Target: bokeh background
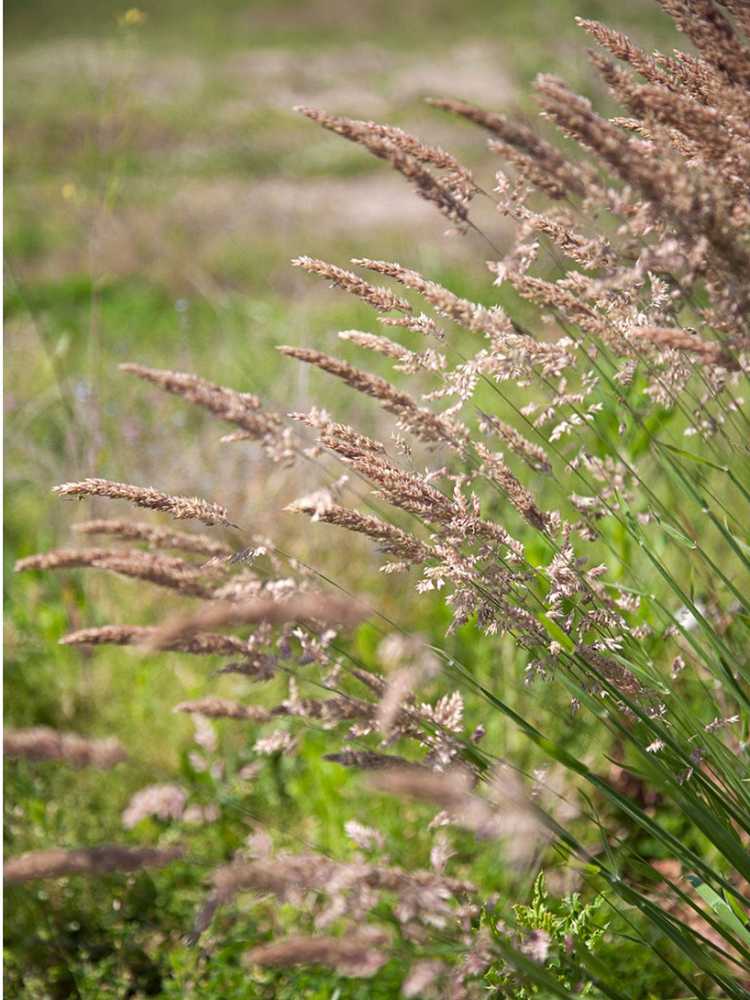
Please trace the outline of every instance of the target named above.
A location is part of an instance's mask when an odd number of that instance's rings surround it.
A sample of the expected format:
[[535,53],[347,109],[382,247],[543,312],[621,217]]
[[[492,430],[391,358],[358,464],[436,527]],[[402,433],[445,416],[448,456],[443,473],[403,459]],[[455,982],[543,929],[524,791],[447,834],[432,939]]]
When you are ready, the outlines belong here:
[[[170,706],[217,689],[205,670],[192,664],[137,659],[116,650],[91,657],[56,645],[70,628],[113,622],[146,622],[159,612],[158,600],[127,584],[74,573],[14,576],[16,558],[70,541],[70,523],[92,512],[51,498],[52,485],[93,474],[221,501],[253,528],[350,585],[377,589],[385,607],[405,609],[412,596],[391,578],[385,588],[368,549],[329,533],[316,534],[279,509],[312,486],[309,471],[270,469],[254,451],[219,445],[220,428],[116,371],[124,360],[187,371],[262,397],[272,408],[301,410],[320,402],[338,417],[370,430],[375,413],[319,375],[280,357],[273,346],[289,342],[340,351],[336,331],[372,323],[366,309],[290,266],[290,258],[305,253],[342,265],[355,255],[398,260],[479,301],[494,301],[481,240],[445,234],[445,221],[382,163],[293,113],[296,103],[399,125],[456,153],[491,187],[495,167],[479,133],[425,106],[425,94],[456,96],[493,108],[531,110],[530,84],[537,72],[559,73],[597,101],[605,100],[585,62],[586,37],[575,27],[574,15],[602,18],[652,47],[671,48],[674,30],[654,4],[556,0],[310,0],[300,3],[277,0],[161,0],[134,8],[109,0],[11,0],[6,4],[5,395],[6,722],[117,736],[131,750],[131,762],[108,776],[14,763],[6,768],[6,848],[9,852],[122,839],[119,817],[130,793],[151,780],[199,781],[188,765],[193,729]],[[11,995],[56,996],[234,994],[217,961],[209,974],[179,936],[191,917],[197,876],[178,872],[90,887],[68,884],[11,893],[6,985]],[[272,822],[284,808],[286,834],[340,852],[342,822],[360,809],[359,793],[343,770],[319,763],[321,748],[314,735],[281,782],[262,778],[243,800],[243,822]],[[255,986],[258,996],[330,996],[326,977]],[[205,831],[204,858],[228,856],[239,836],[230,818]],[[381,822],[400,837],[402,862],[421,848],[408,816],[385,810]],[[440,637],[446,620],[438,605],[422,601],[419,624],[426,636]],[[499,246],[507,240],[506,221],[489,218],[486,227]],[[235,736],[222,735],[224,755],[244,753]],[[240,942],[227,933],[228,969],[248,929]],[[136,839],[153,839],[164,832],[146,827]]]

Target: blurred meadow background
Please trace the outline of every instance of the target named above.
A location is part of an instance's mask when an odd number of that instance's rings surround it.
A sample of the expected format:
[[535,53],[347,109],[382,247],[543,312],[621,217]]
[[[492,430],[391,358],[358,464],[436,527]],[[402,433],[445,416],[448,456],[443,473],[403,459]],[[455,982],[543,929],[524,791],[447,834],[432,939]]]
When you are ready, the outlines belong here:
[[[529,83],[539,71],[558,73],[598,103],[606,100],[586,64],[574,15],[602,18],[645,44],[667,50],[676,42],[672,25],[649,3],[405,0],[265,0],[165,0],[133,10],[112,1],[6,3],[5,396],[5,720],[11,726],[43,725],[123,742],[130,759],[106,775],[50,764],[6,763],[5,840],[7,853],[122,840],[121,813],[133,792],[151,781],[180,781],[196,803],[221,803],[220,818],[191,834],[192,861],[155,874],[83,884],[74,879],[16,888],[6,894],[6,987],[9,995],[37,997],[160,996],[396,996],[401,973],[396,961],[364,985],[329,973],[262,973],[251,979],[236,957],[286,916],[284,908],[257,902],[221,925],[208,950],[184,942],[207,867],[227,858],[253,830],[265,830],[284,847],[305,844],[343,856],[352,850],[343,823],[365,813],[357,775],[321,760],[326,741],[312,729],[298,756],[242,781],[196,767],[194,726],[171,706],[212,692],[238,693],[247,687],[179,657],[136,657],[118,649],[88,654],[56,644],[72,628],[115,622],[149,623],[165,600],[132,583],[75,572],[13,575],[15,559],[71,541],[70,525],[98,508],[63,503],[49,494],[54,484],[95,475],[223,502],[248,527],[342,583],[434,642],[443,643],[448,614],[437,599],[416,596],[411,582],[381,575],[366,544],[280,511],[286,503],[324,482],[316,468],[273,469],[250,445],[219,445],[217,428],[177,400],[165,399],[116,369],[125,361],[190,372],[260,397],[273,409],[306,410],[316,402],[367,432],[382,418],[345,389],[274,351],[282,342],[331,350],[338,331],[372,324],[365,307],[289,266],[290,258],[306,253],[344,266],[355,255],[397,260],[482,303],[499,301],[484,265],[489,249],[474,235],[446,235],[444,220],[386,166],[293,113],[296,103],[399,125],[456,153],[489,189],[494,165],[478,134],[425,105],[426,94],[465,98],[488,108],[530,108]],[[535,691],[536,708],[511,667],[498,670],[498,647],[482,643],[467,629],[446,640],[531,718],[559,694]],[[424,811],[384,800],[379,818],[394,862],[425,862]],[[253,762],[253,735],[218,726],[220,749],[211,750],[237,773]],[[532,751],[498,720],[492,748],[521,760]],[[367,625],[355,639],[363,663],[377,659],[379,636]],[[147,819],[134,836],[137,843],[183,837]],[[489,217],[485,227],[498,247],[507,247],[507,221]],[[483,884],[502,890],[504,876],[488,855]],[[278,701],[277,680],[259,697]],[[579,728],[569,738],[585,744],[588,734]]]

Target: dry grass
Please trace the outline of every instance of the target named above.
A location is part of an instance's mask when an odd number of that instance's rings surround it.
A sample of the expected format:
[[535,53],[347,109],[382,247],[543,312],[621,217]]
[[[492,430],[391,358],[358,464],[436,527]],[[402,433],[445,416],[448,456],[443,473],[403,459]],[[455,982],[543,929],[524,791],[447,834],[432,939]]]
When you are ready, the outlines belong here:
[[[309,463],[324,484],[286,508],[378,542],[390,573],[412,574],[415,592],[444,591],[453,634],[471,622],[490,639],[507,638],[524,662],[527,683],[557,678],[571,697],[571,710],[585,709],[659,788],[658,809],[607,780],[486,691],[460,662],[441,649],[434,654],[478,696],[488,716],[503,712],[598,800],[589,819],[610,842],[600,857],[569,826],[581,812],[561,816],[541,779],[533,790],[486,746],[484,725],[468,730],[460,691],[419,702],[415,682],[429,673],[426,644],[403,645],[398,672],[363,669],[340,632],[360,619],[360,604],[316,588],[328,578],[259,537],[240,535],[232,556],[217,556],[221,588],[190,587],[183,563],[157,553],[60,550],[18,568],[105,567],[162,585],[209,602],[156,626],[112,625],[76,630],[61,641],[70,646],[121,645],[231,658],[220,667],[255,682],[288,673],[288,697],[266,714],[219,698],[177,706],[200,719],[210,743],[206,717],[286,724],[256,739],[254,751],[277,762],[299,750],[295,720],[328,733],[328,761],[375,772],[378,789],[440,807],[429,828],[461,826],[479,838],[502,841],[510,868],[542,872],[551,836],[639,921],[644,948],[656,935],[680,953],[680,978],[693,989],[699,980],[740,1000],[750,968],[747,933],[692,902],[719,935],[709,942],[665,904],[614,861],[615,842],[627,835],[595,814],[599,801],[661,849],[683,854],[707,892],[746,905],[748,807],[735,722],[747,719],[745,632],[747,545],[742,539],[747,430],[750,180],[748,48],[711,0],[664,2],[702,56],[648,56],[590,22],[585,28],[648,81],[596,55],[594,64],[630,118],[607,119],[555,76],[542,75],[535,88],[544,116],[581,147],[583,159],[570,159],[536,133],[534,125],[450,99],[435,103],[488,131],[499,173],[490,193],[450,153],[393,127],[303,107],[305,116],[389,164],[460,233],[492,251],[495,285],[514,291],[507,305],[476,303],[407,265],[359,257],[352,265],[395,284],[381,288],[347,268],[304,256],[295,262],[371,306],[393,328],[441,335],[448,324],[446,352],[405,353],[376,334],[345,332],[344,339],[427,377],[411,392],[314,347],[282,347],[285,356],[320,369],[397,418],[393,434],[376,439],[315,409],[307,414],[262,411],[257,398],[186,374],[128,364],[125,369],[239,427],[276,465]],[[559,988],[567,974],[546,963],[551,937],[533,940],[483,922],[478,887],[444,873],[453,851],[439,833],[434,836],[430,870],[406,870],[384,860],[343,863],[316,853],[242,855],[213,874],[213,891],[196,919],[195,938],[208,929],[216,910],[241,892],[270,893],[309,912],[315,928],[376,924],[382,893],[393,894],[392,922],[402,937],[442,955],[447,940],[453,952],[448,996],[465,997],[466,984],[493,967],[511,989],[531,973],[517,955],[534,955],[542,984]],[[247,960],[262,966],[320,962],[348,975],[373,976],[386,960],[382,930],[372,937],[294,936],[252,949]],[[118,499],[212,527],[234,527],[222,505],[91,477],[55,488],[58,495]],[[184,795],[172,786],[150,786],[131,805],[138,817],[184,808]],[[686,657],[696,686],[713,690],[712,722],[696,717],[682,686]],[[504,255],[486,229],[498,214],[516,224],[518,243]],[[356,823],[350,835],[364,849],[384,850],[378,831]],[[686,895],[662,878],[655,852],[638,863],[661,890]],[[680,580],[693,572],[712,591],[711,602],[699,603]],[[675,815],[690,817],[694,837],[684,843],[671,832]],[[56,858],[28,869],[60,875],[68,861]],[[503,402],[502,419],[482,410],[490,390]],[[722,475],[721,484],[694,476],[693,464]],[[169,545],[169,534],[140,533],[144,543]],[[473,352],[452,351],[457,326]],[[546,332],[535,328],[539,310],[553,317]],[[328,697],[305,697],[299,687],[308,682]],[[203,630],[252,627],[250,636]],[[79,870],[95,872],[99,863],[85,856]],[[678,556],[664,548],[664,538],[680,541]],[[380,753],[398,740],[405,756]],[[358,508],[338,502],[348,487]],[[315,432],[312,446],[299,425]]]
[[99,876],[116,872],[130,872],[145,868],[163,866],[181,857],[183,852],[180,848],[160,849],[148,847],[131,847],[115,845],[104,845],[93,848],[66,851],[62,850],[39,851],[9,859],[4,866],[4,880],[8,883],[22,882],[41,879],[57,878],[74,875]]

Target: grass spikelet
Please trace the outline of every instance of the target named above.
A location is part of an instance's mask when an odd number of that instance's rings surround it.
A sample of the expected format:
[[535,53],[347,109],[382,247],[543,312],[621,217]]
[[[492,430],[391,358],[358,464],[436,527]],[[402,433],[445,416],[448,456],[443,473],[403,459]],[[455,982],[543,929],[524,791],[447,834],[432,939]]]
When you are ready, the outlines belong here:
[[356,368],[348,363],[313,349],[282,346],[278,349],[285,355],[315,366],[337,377],[356,390],[379,401],[385,410],[397,416],[401,425],[409,430],[426,443],[444,442],[459,450],[467,433],[454,422],[441,417],[424,408],[418,406],[410,396],[396,389],[386,380]]
[[389,338],[361,331],[350,330],[338,332],[339,339],[353,343],[362,348],[376,352],[400,362],[395,366],[396,370],[413,373],[423,369],[436,371],[445,368],[446,364],[445,358],[433,351],[419,353],[411,351]]
[[731,24],[710,0],[659,0],[660,5],[672,16],[679,30],[688,36],[704,58],[734,86],[745,88],[750,87],[750,64],[748,60],[748,51],[739,40]]
[[385,288],[373,286],[354,273],[321,260],[305,256],[292,259],[292,264],[310,273],[316,274],[328,280],[331,284],[356,296],[380,312],[398,311],[411,314],[412,308],[409,302]]
[[[686,352],[696,357],[701,363],[736,371],[740,369],[739,361],[736,356],[732,356],[731,347],[718,342],[708,342],[694,334],[681,329],[646,326],[632,327],[628,333],[637,340],[642,340],[661,348]],[[750,338],[743,338],[738,347],[747,348],[750,344]]]
[[96,519],[72,525],[75,533],[86,535],[107,535],[129,541],[142,541],[151,548],[160,549],[170,549],[219,558],[230,557],[234,551],[231,547],[217,540],[212,539],[205,535],[173,531],[140,522],[114,519]]
[[149,487],[141,487],[130,484],[112,481],[100,478],[88,478],[82,481],[64,483],[54,487],[52,492],[64,498],[73,497],[101,497],[111,499],[123,499],[139,507],[166,513],[178,520],[198,520],[208,526],[220,525],[232,527],[237,527],[229,521],[226,509],[220,505],[195,497],[191,498],[166,494]]
[[142,580],[189,596],[209,598],[213,589],[204,581],[208,571],[178,558],[145,552],[141,550],[85,548],[81,549],[62,549],[28,557],[18,561],[15,567],[16,572],[32,570],[56,570],[74,568],[95,568],[107,570],[124,576]]
[[183,856],[183,849],[177,846],[164,849],[149,847],[132,847],[116,845],[104,845],[96,847],[71,850],[54,849],[28,853],[4,862],[4,879],[6,883],[14,883],[79,875],[93,877],[116,873],[127,873],[147,868],[162,867]]
[[549,472],[551,468],[546,451],[539,445],[530,442],[513,427],[495,416],[482,412],[480,420],[480,429],[484,432],[495,432],[511,450],[526,462],[532,470],[537,471]]
[[206,409],[223,421],[236,425],[241,429],[220,439],[223,444],[251,440],[260,443],[266,454],[273,460],[286,465],[293,464],[295,457],[294,443],[289,428],[285,428],[280,417],[263,409],[257,395],[242,393],[207,381],[194,374],[147,368],[141,365],[129,363],[120,365],[120,370],[134,374],[166,391],[179,396],[194,404]]
[[[358,121],[330,115],[323,111],[299,106],[297,111],[329,130],[364,147],[374,155],[386,161],[413,184],[419,196],[433,203],[443,215],[464,232],[468,225],[467,200],[473,189],[467,187],[464,174],[457,185],[455,175],[445,178],[437,178],[422,165],[421,158],[427,160],[427,153],[420,152],[421,159],[413,155],[414,146],[393,130],[383,128],[375,123]],[[411,145],[412,152],[405,152],[407,145]]]
[[179,396],[194,404],[207,409],[222,420],[235,424],[252,436],[260,438],[279,429],[280,422],[278,417],[264,412],[257,396],[247,393],[242,393],[210,382],[194,374],[149,368],[133,362],[119,365],[120,370],[150,382],[163,390]]
[[216,603],[202,608],[191,614],[179,615],[159,628],[154,639],[154,648],[166,648],[177,640],[203,630],[226,626],[238,626],[264,623],[273,626],[295,623],[315,622],[320,624],[351,627],[359,623],[366,615],[361,605],[352,600],[333,595],[314,593],[299,593],[277,601],[269,596],[242,601]]
[[4,754],[10,758],[23,758],[31,760],[53,760],[68,763],[78,767],[89,766],[101,769],[108,769],[127,759],[127,752],[117,739],[91,740],[74,733],[60,732],[48,727],[36,727],[25,729],[5,728],[3,736]]
[[545,826],[539,810],[534,807],[516,775],[507,768],[498,768],[493,775],[489,789],[493,801],[482,799],[472,791],[473,782],[469,774],[456,768],[443,774],[407,768],[403,770],[391,769],[377,773],[369,779],[374,787],[391,794],[433,803],[446,811],[454,822],[482,838],[503,838],[508,845],[507,856],[516,864],[523,865],[531,859],[538,846],[546,837]]
[[398,770],[412,768],[419,768],[419,765],[412,764],[404,758],[394,755],[388,755],[372,751],[343,750],[343,751],[324,755],[325,760],[349,768],[366,771],[377,771],[387,769],[394,769]]
[[260,706],[252,705],[243,705],[226,699],[215,697],[209,697],[198,700],[178,703],[174,708],[175,712],[200,715],[210,718],[227,718],[258,722],[265,722],[271,719],[271,713]]
[[340,938],[304,936],[299,935],[278,939],[271,943],[251,949],[245,956],[246,963],[253,965],[286,967],[298,965],[323,965],[332,968],[341,975],[358,978],[370,978],[389,960],[389,954],[383,950],[389,939],[383,931],[373,928],[371,933],[359,932]]
[[512,120],[506,116],[493,112],[489,112],[469,103],[455,100],[430,98],[429,103],[436,107],[459,115],[486,129],[496,140],[489,145],[493,151],[510,156],[512,161],[527,168],[534,182],[547,194],[555,199],[565,198],[568,194],[583,197],[595,190],[594,173],[584,165],[572,164],[552,145],[539,137],[526,123]]
[[482,461],[482,469],[489,479],[495,482],[505,493],[509,501],[528,522],[539,531],[546,531],[548,519],[544,513],[539,509],[530,491],[524,487],[498,454],[490,452],[481,442],[477,442],[475,446],[478,455]]
[[673,89],[675,85],[671,77],[662,69],[654,58],[646,54],[623,33],[610,28],[597,21],[583,18],[576,17],[576,23],[587,32],[601,45],[607,49],[618,59],[627,63],[642,76],[654,84]]
[[[160,638],[159,628],[122,625],[82,629],[65,635],[59,642],[64,645],[79,646],[117,645],[141,647],[146,650],[155,648],[155,644]],[[232,636],[210,633],[203,633],[178,637],[162,643],[157,648],[196,655],[240,655],[252,653],[253,649],[249,643]]]
[[454,321],[469,330],[495,336],[501,336],[512,332],[512,326],[509,319],[501,308],[488,309],[457,296],[437,283],[426,278],[414,270],[402,266],[397,263],[366,258],[355,258],[352,262],[356,265],[393,278],[422,295],[435,309],[439,314]]

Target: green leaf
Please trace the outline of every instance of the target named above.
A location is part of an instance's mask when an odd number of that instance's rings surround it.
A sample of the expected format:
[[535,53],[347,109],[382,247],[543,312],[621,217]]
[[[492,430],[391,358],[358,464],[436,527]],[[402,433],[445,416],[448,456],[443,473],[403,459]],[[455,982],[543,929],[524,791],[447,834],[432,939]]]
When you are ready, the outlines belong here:
[[696,543],[683,533],[665,522],[660,518],[657,517],[657,520],[663,530],[669,535],[679,541],[687,547],[691,549],[697,548]]
[[693,886],[700,897],[709,905],[720,921],[724,925],[747,944],[750,945],[750,932],[740,919],[732,908],[715,890],[696,875],[690,874],[686,876],[688,882]]

